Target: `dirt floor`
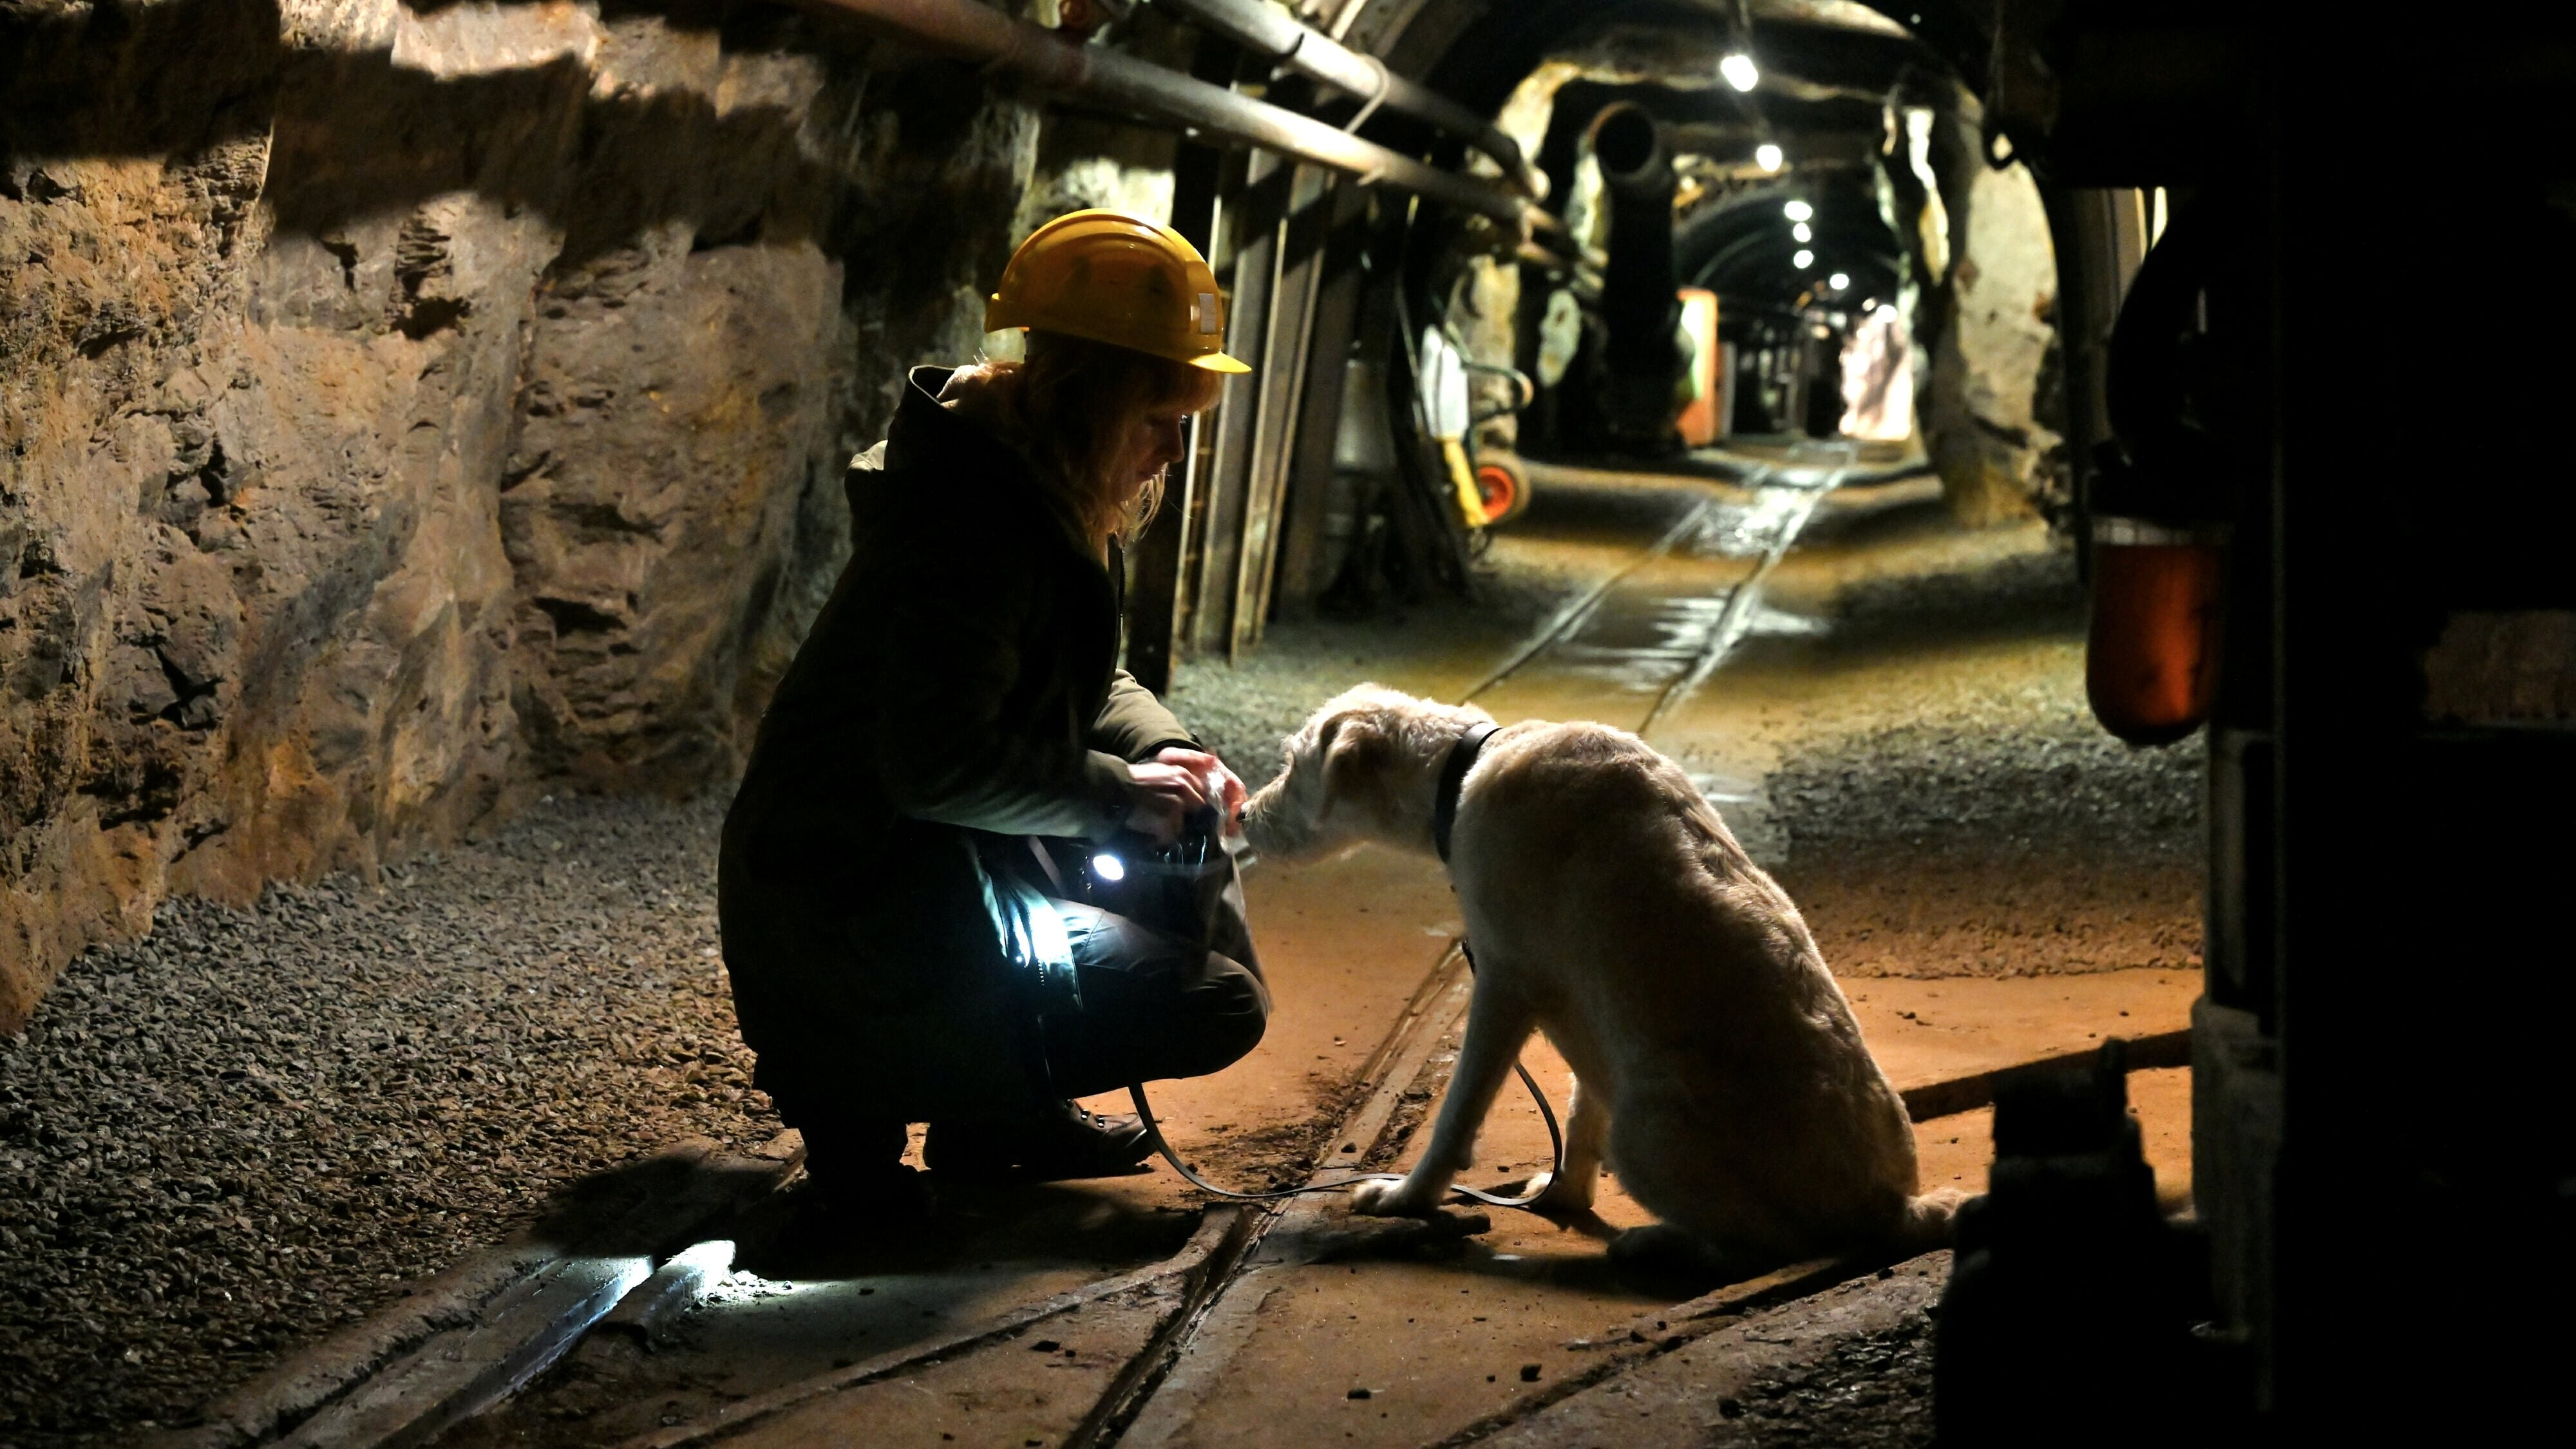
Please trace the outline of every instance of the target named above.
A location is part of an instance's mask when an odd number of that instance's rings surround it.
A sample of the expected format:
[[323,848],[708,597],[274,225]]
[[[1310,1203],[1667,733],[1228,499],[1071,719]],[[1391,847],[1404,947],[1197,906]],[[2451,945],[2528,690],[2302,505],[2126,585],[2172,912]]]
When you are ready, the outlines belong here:
[[[676,1138],[703,1135],[747,1151],[777,1130],[747,1075],[713,948],[714,803],[563,802],[371,885],[339,879],[238,912],[177,902],[148,941],[84,956],[21,1038],[0,1044],[0,1441],[109,1443],[173,1420],[316,1334],[397,1301],[420,1276],[530,1224],[579,1179]],[[1184,666],[1175,708],[1256,783],[1277,768],[1277,739],[1323,696],[1364,678],[1521,717],[1601,718],[1645,733],[1692,771],[1750,847],[1796,894],[1889,1074],[1909,1090],[2180,1025],[2197,985],[2198,756],[2125,751],[2084,716],[2081,599],[2067,551],[2036,527],[1958,531],[1921,480],[1816,492],[1827,458],[1795,484],[1555,487],[1487,552],[1479,597],[1369,621],[1285,621],[1242,663]],[[1594,1233],[1506,1213],[1469,1238],[1355,1232],[1331,1195],[1272,1229],[1261,1258],[1192,1332],[1200,1377],[1176,1368],[1121,1443],[1265,1442],[1428,1443],[1499,1415],[1541,1444],[1533,1395],[1599,1370],[1598,1334],[1672,1300],[1608,1274],[1599,1234],[1643,1219],[1611,1183]],[[1092,1184],[949,1191],[933,1238],[874,1241],[818,1219],[794,1188],[735,1225],[737,1271],[661,1352],[591,1345],[451,1443],[595,1443],[669,1434],[1028,1303],[1165,1260],[1206,1223],[1203,1199],[1160,1171]],[[1455,912],[1436,864],[1369,848],[1297,872],[1256,866],[1248,888],[1278,1008],[1263,1047],[1231,1071],[1156,1091],[1183,1154],[1232,1183],[1288,1182],[1348,1157],[1401,1165],[1454,1052]],[[1923,1442],[1926,1301],[1938,1268],[1912,1265],[1791,1352],[1733,1315],[1724,1364],[1675,1381],[1663,1419],[1711,1442]],[[1088,1305],[1083,1333],[1029,1330],[1007,1365],[992,1350],[821,1397],[766,1438],[1054,1444],[1080,1432],[1171,1313],[1161,1280]],[[2137,1073],[2132,1094],[2167,1199],[2188,1193],[2188,1072]],[[1981,1186],[1989,1114],[1967,1110],[1920,1124],[1925,1185]],[[1472,1181],[1511,1183],[1547,1161],[1536,1111],[1507,1096]],[[1628,1409],[1605,1393],[1657,1393],[1643,1365],[1549,1403]],[[1568,1075],[1541,1043],[1528,1061],[1559,1103]],[[1413,1056],[1389,1059],[1389,1024],[1420,1019]]]

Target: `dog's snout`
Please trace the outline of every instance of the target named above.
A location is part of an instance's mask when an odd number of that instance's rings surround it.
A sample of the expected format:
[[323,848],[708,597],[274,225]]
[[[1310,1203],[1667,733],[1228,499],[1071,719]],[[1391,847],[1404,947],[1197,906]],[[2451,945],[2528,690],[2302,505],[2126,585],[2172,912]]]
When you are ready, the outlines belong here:
[[1275,781],[1248,797],[1237,818],[1244,838],[1255,850],[1267,854],[1278,854],[1290,844],[1279,829],[1280,815],[1278,808],[1281,791],[1280,783]]

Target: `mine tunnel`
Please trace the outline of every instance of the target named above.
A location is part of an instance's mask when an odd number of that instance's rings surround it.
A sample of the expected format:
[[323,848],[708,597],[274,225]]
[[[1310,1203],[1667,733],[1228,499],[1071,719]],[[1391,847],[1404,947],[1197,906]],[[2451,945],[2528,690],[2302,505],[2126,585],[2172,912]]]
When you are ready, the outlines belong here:
[[2576,1139],[2562,1110],[2576,624],[2566,440],[2576,36],[2562,17],[1966,0],[0,0],[0,1442],[12,1445],[1585,1445],[2482,1442],[2550,1423],[2565,1356]]

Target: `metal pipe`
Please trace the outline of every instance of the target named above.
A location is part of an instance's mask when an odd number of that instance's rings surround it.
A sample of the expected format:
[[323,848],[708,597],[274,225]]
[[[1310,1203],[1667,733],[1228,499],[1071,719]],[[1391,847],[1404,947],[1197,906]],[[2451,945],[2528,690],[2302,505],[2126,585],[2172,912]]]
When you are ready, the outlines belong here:
[[1608,385],[1604,399],[1612,429],[1632,445],[1658,449],[1669,441],[1678,407],[1674,399],[1682,361],[1675,339],[1678,316],[1674,248],[1673,201],[1677,182],[1660,129],[1651,115],[1631,102],[1605,107],[1592,124],[1592,143],[1611,206],[1611,236],[1601,304],[1609,332],[1603,355]]
[[1109,47],[1073,45],[1047,29],[968,0],[795,0],[802,8],[855,18],[941,54],[981,64],[987,72],[1009,75],[1043,91],[1081,97],[1318,164],[1372,182],[1380,182],[1521,228],[1561,232],[1561,225],[1542,208],[1501,188],[1434,167],[1297,113],[1170,71]]
[[1443,131],[1466,140],[1497,163],[1508,181],[1533,199],[1545,199],[1547,176],[1530,163],[1514,139],[1489,121],[1440,94],[1389,70],[1377,57],[1352,50],[1260,0],[1156,0],[1178,10],[1275,64],[1357,97],[1363,102],[1362,118],[1377,105],[1426,121]]

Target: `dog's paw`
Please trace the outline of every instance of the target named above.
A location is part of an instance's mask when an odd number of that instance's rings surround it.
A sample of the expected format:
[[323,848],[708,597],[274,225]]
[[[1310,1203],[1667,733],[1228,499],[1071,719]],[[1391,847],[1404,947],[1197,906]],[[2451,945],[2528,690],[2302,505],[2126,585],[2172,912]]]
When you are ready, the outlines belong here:
[[1360,1215],[1395,1217],[1421,1217],[1431,1215],[1439,1205],[1435,1202],[1422,1202],[1417,1195],[1410,1192],[1411,1183],[1409,1179],[1401,1181],[1375,1180],[1359,1183],[1352,1189],[1351,1209]]
[[1592,1210],[1595,1200],[1595,1185],[1591,1182],[1559,1178],[1547,1171],[1542,1171],[1528,1180],[1522,1192],[1531,1197],[1530,1210],[1553,1219],[1576,1217]]

